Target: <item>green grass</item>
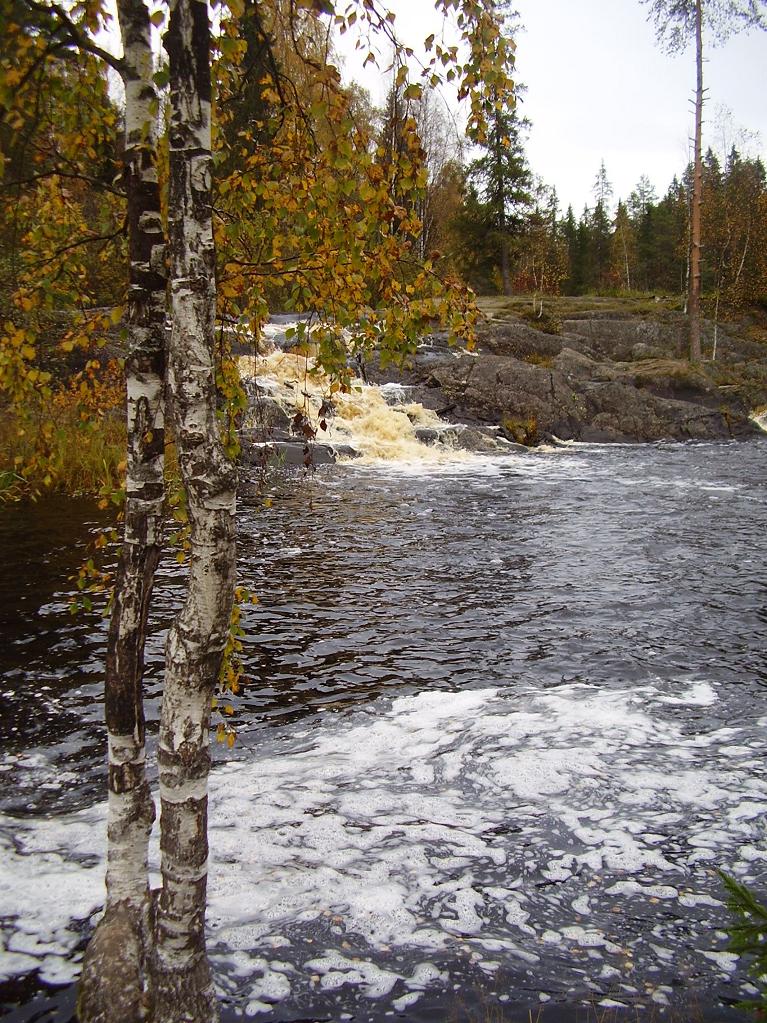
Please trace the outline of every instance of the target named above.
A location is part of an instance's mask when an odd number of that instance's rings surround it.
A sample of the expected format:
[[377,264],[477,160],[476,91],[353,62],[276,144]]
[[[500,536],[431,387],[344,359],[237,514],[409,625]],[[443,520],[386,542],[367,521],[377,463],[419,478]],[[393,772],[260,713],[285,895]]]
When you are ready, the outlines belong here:
[[[544,296],[543,301],[544,316],[552,320],[562,320],[597,314],[604,317],[637,315],[655,319],[664,319],[673,314],[682,313],[682,302],[678,296],[658,296],[639,293],[629,293],[620,295]],[[481,312],[488,316],[496,318],[521,318],[532,324],[534,319],[532,299],[530,295],[509,296],[481,296],[476,299]]]

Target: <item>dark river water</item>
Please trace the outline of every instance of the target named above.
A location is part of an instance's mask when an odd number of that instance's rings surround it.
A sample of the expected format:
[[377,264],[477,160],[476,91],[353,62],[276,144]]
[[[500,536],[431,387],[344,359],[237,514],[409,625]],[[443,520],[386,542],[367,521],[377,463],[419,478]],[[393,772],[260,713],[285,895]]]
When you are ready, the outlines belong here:
[[[240,504],[240,575],[261,600],[244,614],[246,685],[236,701],[234,749],[214,744],[211,808],[210,947],[226,1020],[544,1020],[630,1018],[638,1005],[663,1018],[742,1019],[731,1004],[753,992],[742,964],[726,950],[728,915],[716,867],[767,889],[767,655],[767,443],[585,447],[449,463],[331,466],[310,476],[276,477]],[[70,615],[72,579],[102,521],[88,502],[50,501],[34,506],[0,508],[1,745],[0,759],[0,998],[9,1021],[69,1021],[83,946],[102,899],[104,804],[101,690],[106,626],[97,614]],[[171,556],[158,581],[148,660],[149,730],[156,732],[164,633],[184,582]]]

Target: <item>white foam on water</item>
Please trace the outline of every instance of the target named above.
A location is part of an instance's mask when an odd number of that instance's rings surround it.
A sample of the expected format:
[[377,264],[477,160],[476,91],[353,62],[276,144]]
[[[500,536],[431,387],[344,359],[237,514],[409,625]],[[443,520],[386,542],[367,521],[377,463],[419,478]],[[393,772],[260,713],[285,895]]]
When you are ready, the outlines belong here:
[[[327,714],[291,734],[289,728],[259,735],[263,745],[250,760],[215,769],[211,782],[209,924],[211,946],[220,974],[250,978],[247,1014],[259,1014],[315,975],[317,991],[357,990],[365,998],[382,999],[444,981],[430,959],[466,946],[480,952],[479,969],[493,972],[504,958],[539,969],[550,949],[581,948],[590,954],[579,964],[586,982],[598,984],[605,957],[623,955],[628,945],[635,946],[635,971],[647,936],[629,929],[620,908],[629,900],[648,903],[646,919],[653,922],[652,902],[698,915],[700,931],[672,954],[696,955],[701,976],[717,975],[731,962],[716,949],[705,915],[721,910],[708,860],[747,879],[761,865],[767,778],[753,724],[697,734],[686,733],[658,687],[607,691],[585,684],[569,684],[546,690],[431,692],[384,701],[345,717]],[[98,807],[66,818],[0,822],[0,842],[6,867],[0,880],[0,913],[4,922],[5,977],[41,964],[48,978],[70,978],[79,968],[72,955],[82,928],[101,900],[101,870],[93,851],[103,848],[104,810]],[[321,925],[325,928],[317,954],[297,962],[293,930]],[[405,949],[422,960],[418,979],[384,959],[392,949]],[[363,958],[343,951],[347,938],[369,951]],[[733,745],[754,752],[750,761],[726,753]]]
[[307,961],[304,965],[306,970],[316,974],[320,987],[324,990],[336,990],[347,984],[360,986],[364,994],[372,998],[379,998],[390,993],[397,981],[401,979],[401,975],[381,968],[370,960],[351,959],[339,953],[326,953],[322,956]]
[[380,391],[388,405],[402,405],[407,403],[414,387],[393,382],[383,384],[378,385]]
[[72,953],[80,938],[83,921],[89,920],[103,904],[103,863],[106,838],[106,807],[102,805],[82,811],[63,819],[19,821],[0,816],[2,863],[0,882],[0,979],[5,980],[39,968],[42,980],[52,984],[71,983],[79,974],[79,958]]
[[457,452],[447,447],[439,449],[416,442],[419,446],[413,450],[410,457],[399,456],[394,460],[382,457],[371,459],[356,459],[344,462],[347,468],[354,471],[362,469],[380,473],[388,477],[404,478],[459,477],[480,475],[492,478],[501,476],[506,468],[506,458],[515,456],[491,456],[466,452]]
[[716,963],[725,974],[731,973],[735,970],[738,960],[738,956],[733,953],[725,951],[703,951],[702,954],[708,959]]
[[672,704],[695,706],[710,706],[718,702],[718,696],[714,687],[709,682],[702,681],[689,684],[682,693],[660,697],[661,702]]

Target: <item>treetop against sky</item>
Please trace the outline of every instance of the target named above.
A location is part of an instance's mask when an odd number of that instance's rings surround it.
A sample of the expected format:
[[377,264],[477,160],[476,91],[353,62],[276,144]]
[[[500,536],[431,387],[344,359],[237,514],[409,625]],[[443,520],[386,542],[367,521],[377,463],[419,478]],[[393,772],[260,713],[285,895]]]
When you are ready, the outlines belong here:
[[[533,170],[557,189],[563,210],[571,203],[578,216],[585,203],[593,205],[593,184],[602,159],[614,188],[614,199],[627,198],[642,174],[647,175],[662,195],[674,175],[680,173],[690,157],[693,120],[691,105],[695,82],[694,53],[690,48],[671,57],[658,46],[646,6],[635,0],[584,0],[576,5],[568,0],[516,0],[522,26],[516,33],[516,78],[526,86],[519,110],[533,122],[526,150]],[[721,152],[736,143],[750,155],[767,157],[767,111],[762,100],[767,88],[767,35],[756,30],[735,35],[722,46],[706,46],[707,103],[704,115],[704,145]],[[392,0],[398,32],[414,46],[442,23],[428,0],[421,3]],[[365,51],[355,52],[353,38],[338,41],[346,78],[363,82],[376,102],[382,103],[389,79],[380,68],[362,68]]]
[[[626,199],[644,173],[662,195],[675,174],[679,175],[691,156],[694,55],[691,49],[671,56],[659,47],[646,5],[637,0],[584,0],[576,6],[567,0],[516,0],[521,22],[516,32],[516,77],[524,86],[519,111],[533,123],[526,149],[532,170],[556,188],[563,212],[571,203],[577,216],[585,204],[593,205],[593,183],[603,159],[616,199]],[[704,146],[723,154],[735,143],[747,155],[767,157],[767,112],[762,99],[767,89],[767,34],[752,30],[732,36],[724,45],[706,46],[706,106],[704,116]],[[335,39],[345,81],[355,80],[369,90],[373,102],[382,105],[393,75],[386,70],[392,54],[384,39],[376,40],[379,63],[363,65],[369,47],[354,48],[359,34],[351,31]],[[431,33],[441,34],[446,21],[430,0],[392,0],[382,6],[395,12],[395,33],[424,58],[423,42]],[[464,117],[449,90],[443,90],[445,105],[452,110],[459,125]],[[120,52],[115,28],[108,35],[109,49]],[[455,42],[454,34],[446,29],[447,40]]]

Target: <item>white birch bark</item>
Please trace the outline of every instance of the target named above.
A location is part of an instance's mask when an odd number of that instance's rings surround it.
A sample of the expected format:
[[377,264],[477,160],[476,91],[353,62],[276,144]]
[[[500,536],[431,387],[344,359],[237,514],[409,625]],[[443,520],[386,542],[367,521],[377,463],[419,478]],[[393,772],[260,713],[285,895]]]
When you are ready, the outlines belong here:
[[[160,548],[164,487],[164,396],[166,293],[165,246],[156,163],[157,148],[156,125],[158,96],[154,87],[149,12],[142,0],[118,0],[118,14],[124,51],[126,103],[125,177],[127,190],[130,251],[130,282],[126,317],[129,330],[129,353],[126,363],[128,438],[124,543],[117,583],[107,657],[107,722],[109,734],[110,794],[110,838],[107,877],[108,900],[145,900],[147,891],[146,844],[154,813],[146,781],[142,681],[146,620]],[[133,820],[143,821],[146,838],[133,833]]]
[[751,216],[749,217],[748,228],[742,254],[734,280],[734,285],[736,288],[742,275],[749,247],[752,222]]
[[145,1018],[148,993],[151,944],[151,906],[147,866],[148,841],[155,814],[145,771],[145,734],[142,685],[147,614],[159,555],[163,496],[166,271],[156,160],[157,93],[154,86],[149,12],[142,0],[118,0],[118,14],[124,54],[121,65],[126,95],[126,119],[124,164],[129,242],[130,276],[126,318],[129,349],[125,367],[128,441],[123,545],[118,566],[106,661],[105,706],[108,737],[108,837],[106,910],[86,953],[78,1009],[80,1023],[128,1023]]
[[207,794],[210,706],[222,659],[232,609],[235,566],[235,468],[223,452],[217,423],[214,360],[215,273],[210,186],[211,108],[208,10],[199,0],[178,0],[171,4],[170,25],[164,42],[170,58],[171,101],[169,223],[172,328],[169,352],[169,388],[180,467],[191,527],[190,567],[186,602],[168,634],[159,752],[161,815],[162,888],[157,909],[156,936],[156,982],[153,1018],[158,1023],[216,1020],[217,1010],[205,945],[205,916],[208,858],[207,829]]

